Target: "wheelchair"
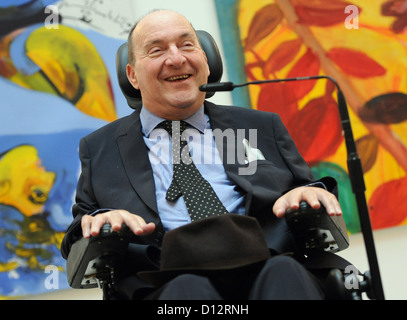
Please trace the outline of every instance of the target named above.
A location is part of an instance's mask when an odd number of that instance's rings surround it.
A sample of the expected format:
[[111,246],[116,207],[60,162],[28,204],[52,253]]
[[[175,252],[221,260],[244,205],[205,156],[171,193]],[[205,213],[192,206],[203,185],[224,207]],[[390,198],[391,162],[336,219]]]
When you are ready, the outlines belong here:
[[[132,268],[143,270],[159,269],[160,259],[160,249],[153,246],[136,244],[132,241],[134,236],[125,225],[120,231],[112,231],[110,224],[105,224],[99,235],[88,239],[82,238],[73,244],[67,260],[67,276],[69,285],[73,288],[84,289],[100,287],[103,291],[103,299],[108,300],[112,299],[118,282]],[[302,202],[299,209],[295,211],[288,211],[285,216],[286,222],[292,232],[299,255],[316,257],[328,253],[334,253],[346,249],[349,245],[349,239],[345,223],[342,216],[330,217],[322,207],[317,210],[310,208],[306,202]],[[326,299],[355,300],[361,300],[364,293],[371,299],[375,299],[372,289],[372,281],[369,270],[362,275],[356,268],[348,274],[344,274],[341,270],[334,268],[323,275]],[[134,109],[142,106],[141,94],[128,81],[126,73],[126,66],[128,62],[127,42],[119,47],[116,56],[116,68],[119,84],[129,106]],[[211,35],[205,31],[199,30],[197,32],[201,45],[206,54],[210,71],[208,83],[220,82],[223,72],[222,60],[217,46]],[[206,98],[212,97],[215,92],[206,92]],[[144,257],[134,262],[133,256]]]

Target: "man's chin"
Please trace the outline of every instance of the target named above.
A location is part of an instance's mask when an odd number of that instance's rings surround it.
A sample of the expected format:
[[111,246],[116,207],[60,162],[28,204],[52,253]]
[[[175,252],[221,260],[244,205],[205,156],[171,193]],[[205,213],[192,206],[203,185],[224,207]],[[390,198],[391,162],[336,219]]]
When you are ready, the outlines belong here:
[[193,115],[193,114],[199,110],[203,103],[196,103],[196,101],[193,102],[195,103],[189,103],[185,102],[176,104],[171,104],[172,108],[170,109],[172,110],[169,115],[168,114],[166,118],[169,120],[181,120],[186,119]]
[[174,107],[181,109],[185,109],[192,108],[199,109],[200,106],[202,106],[204,99],[204,95],[194,95],[178,94],[180,95],[174,96],[170,99],[170,104]]

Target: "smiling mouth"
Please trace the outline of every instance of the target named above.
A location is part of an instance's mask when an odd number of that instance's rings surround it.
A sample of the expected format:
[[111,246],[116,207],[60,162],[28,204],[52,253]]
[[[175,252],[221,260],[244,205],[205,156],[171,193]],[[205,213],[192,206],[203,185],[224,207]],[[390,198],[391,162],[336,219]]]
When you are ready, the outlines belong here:
[[167,81],[173,82],[180,81],[188,79],[188,78],[192,76],[189,74],[184,74],[186,75],[182,75],[170,77],[165,79]]

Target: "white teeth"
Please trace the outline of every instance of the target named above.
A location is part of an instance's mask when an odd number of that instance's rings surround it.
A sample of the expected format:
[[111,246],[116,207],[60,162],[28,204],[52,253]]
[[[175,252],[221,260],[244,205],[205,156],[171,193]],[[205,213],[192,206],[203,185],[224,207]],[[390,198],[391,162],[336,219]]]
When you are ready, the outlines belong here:
[[183,75],[179,76],[176,76],[165,79],[168,81],[173,81],[182,80],[186,79],[190,77],[190,75]]

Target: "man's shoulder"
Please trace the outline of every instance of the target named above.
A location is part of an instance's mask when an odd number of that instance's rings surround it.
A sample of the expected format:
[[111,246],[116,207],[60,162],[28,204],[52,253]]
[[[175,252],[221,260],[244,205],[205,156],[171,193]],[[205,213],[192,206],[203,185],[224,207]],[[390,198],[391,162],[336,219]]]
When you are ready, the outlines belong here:
[[266,118],[269,119],[277,115],[276,113],[254,109],[249,107],[230,105],[220,105],[210,102],[206,101],[205,105],[208,110],[213,113],[222,113],[226,114],[231,117],[245,120],[260,119]]
[[135,116],[133,112],[132,114],[125,116],[122,117],[118,119],[108,123],[92,132],[88,134],[85,138],[88,140],[96,139],[102,136],[105,138],[112,137],[116,137],[124,133],[126,128],[129,126],[129,122],[131,122],[134,118]]

